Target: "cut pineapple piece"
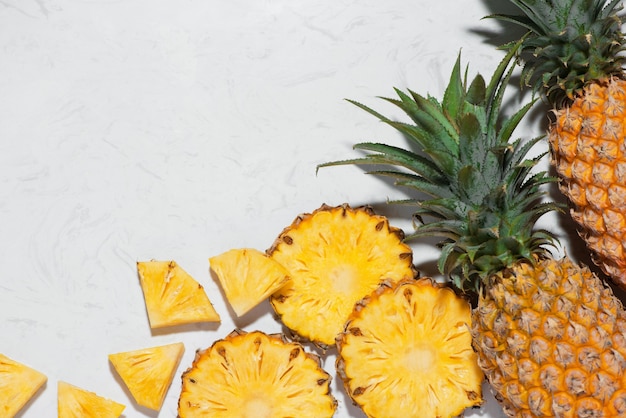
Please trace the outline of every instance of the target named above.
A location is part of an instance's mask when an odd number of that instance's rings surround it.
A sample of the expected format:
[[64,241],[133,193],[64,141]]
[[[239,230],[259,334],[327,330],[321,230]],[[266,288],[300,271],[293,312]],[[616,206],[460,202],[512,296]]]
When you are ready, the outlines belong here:
[[284,324],[299,335],[314,342],[323,347],[334,345],[336,336],[340,333],[356,302],[372,292],[385,280],[394,282],[415,276],[411,248],[402,242],[404,235],[400,229],[391,227],[385,217],[376,215],[371,208],[366,206],[355,208],[345,205],[334,207],[324,205],[312,213],[298,216],[294,222],[282,232],[268,252],[270,256],[288,270],[291,280],[270,298],[272,305]]
[[174,343],[166,345],[118,353],[109,355],[109,360],[138,404],[156,411],[160,410],[177,368],[184,352],[184,343]]
[[118,418],[124,410],[125,406],[109,399],[104,398],[92,392],[85,390],[62,381],[58,381],[58,418]]
[[5,418],[13,418],[46,382],[48,378],[43,374],[25,365],[13,360],[0,353],[0,417]]
[[224,291],[226,298],[237,315],[242,316],[283,286],[289,279],[289,274],[285,268],[277,262],[260,251],[248,248],[233,249],[209,259],[211,268],[215,273]]
[[221,319],[206,294],[203,287],[187,273],[174,261],[153,261],[138,262],[137,265],[140,282],[143,292],[151,328],[158,328],[200,322],[217,322]]
[[404,280],[394,285],[383,284],[377,290],[357,304],[343,332],[337,339],[338,356],[336,363],[338,374],[342,379],[347,393],[368,417],[404,418],[409,417],[450,417],[459,415],[466,408],[480,405],[482,401],[481,385],[484,378],[471,344],[470,324],[471,318],[471,307],[467,301],[459,297],[449,288],[425,278],[417,280]]
[[184,372],[178,410],[179,418],[270,418],[275,417],[324,418],[333,416],[337,404],[330,392],[330,375],[321,368],[319,357],[306,352],[300,344],[286,341],[281,336],[265,334],[259,331],[247,333],[236,329],[223,340],[216,341],[210,348],[198,352],[191,368]]

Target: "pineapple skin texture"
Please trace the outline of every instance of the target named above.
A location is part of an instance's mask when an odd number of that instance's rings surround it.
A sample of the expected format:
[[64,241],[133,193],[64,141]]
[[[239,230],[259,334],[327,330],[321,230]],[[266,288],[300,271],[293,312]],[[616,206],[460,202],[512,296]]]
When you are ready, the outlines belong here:
[[569,107],[555,111],[556,119],[550,129],[549,136],[553,162],[561,180],[560,188],[572,204],[571,215],[580,227],[580,234],[594,254],[594,260],[602,269],[621,288],[626,289],[626,146],[624,140],[626,132],[626,80],[612,78],[592,83],[585,87]]
[[473,345],[479,357],[479,363],[508,417],[626,417],[626,314],[620,301],[606,285],[586,267],[580,267],[567,258],[559,260],[545,259],[534,266],[529,263],[519,263],[508,270],[491,277],[492,283],[481,297],[473,313],[472,327]]

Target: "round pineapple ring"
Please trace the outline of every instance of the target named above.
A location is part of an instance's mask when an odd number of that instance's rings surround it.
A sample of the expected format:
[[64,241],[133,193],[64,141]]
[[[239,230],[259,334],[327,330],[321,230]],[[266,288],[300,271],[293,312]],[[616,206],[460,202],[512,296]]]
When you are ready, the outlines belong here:
[[383,284],[371,295],[358,304],[345,326],[344,332],[337,337],[338,358],[336,363],[338,374],[342,379],[347,393],[368,417],[404,418],[409,417],[450,417],[459,415],[464,409],[482,404],[481,384],[484,378],[477,362],[477,356],[472,348],[470,328],[471,308],[468,302],[455,294],[451,289],[428,278],[416,280],[404,280],[395,284]]
[[391,227],[385,217],[376,215],[368,206],[353,208],[347,205],[334,207],[323,205],[312,213],[298,216],[295,221],[280,234],[268,254],[286,268],[292,279],[271,296],[271,304],[285,325],[297,334],[325,348],[335,344],[335,338],[342,330],[346,320],[356,303],[374,290],[385,280],[393,282],[416,276],[412,263],[412,251],[403,241],[404,235],[401,229]]
[[330,375],[321,368],[319,356],[305,352],[300,344],[286,341],[279,335],[268,335],[259,331],[247,333],[236,329],[223,340],[219,340],[206,350],[198,352],[191,368],[183,373],[178,412],[179,418],[262,418],[285,417],[320,418],[332,417],[338,404],[330,392]]

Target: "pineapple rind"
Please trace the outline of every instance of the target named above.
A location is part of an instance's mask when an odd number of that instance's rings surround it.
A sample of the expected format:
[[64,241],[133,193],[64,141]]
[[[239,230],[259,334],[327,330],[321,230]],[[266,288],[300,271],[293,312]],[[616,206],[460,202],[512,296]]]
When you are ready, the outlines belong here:
[[14,360],[0,353],[0,417],[10,418],[16,415],[47,381],[47,377],[40,372]]
[[626,315],[621,302],[605,284],[586,267],[580,267],[567,257],[559,260],[546,259],[536,263],[521,263],[491,278],[492,284],[486,291],[473,315],[472,328],[474,346],[479,355],[480,364],[509,417],[580,416],[599,417],[626,417],[626,381],[624,377],[626,366]]
[[220,318],[206,294],[203,286],[199,283],[185,271],[174,261],[153,261],[137,262],[138,274],[143,293],[150,324],[153,329],[200,322],[219,322]]
[[373,291],[385,280],[394,282],[415,276],[411,248],[403,243],[403,231],[389,225],[387,218],[375,214],[371,208],[366,206],[353,208],[346,204],[335,207],[324,205],[312,212],[299,215],[291,225],[284,229],[268,252],[271,257],[286,268],[292,279],[270,298],[271,304],[283,323],[301,338],[312,341],[322,347],[334,346],[336,335],[342,331],[343,326],[356,302]]
[[394,284],[384,284],[358,304],[345,326],[345,330],[337,338],[338,355],[336,365],[338,373],[343,381],[346,392],[368,417],[404,418],[410,416],[437,417],[455,417],[467,408],[481,405],[483,374],[478,366],[477,357],[472,349],[469,325],[471,318],[471,305],[445,285],[438,284],[428,277],[417,280],[404,280]]
[[58,390],[58,418],[119,418],[125,408],[125,406],[114,401],[100,396],[93,392],[88,391],[63,381],[59,381],[57,386]]
[[160,410],[184,352],[184,344],[180,342],[165,345],[111,354],[109,356],[109,360],[124,382],[137,404],[156,411]]
[[209,258],[211,268],[215,273],[225,294],[226,298],[239,318],[244,315],[279,289],[289,280],[289,273],[284,267],[261,251],[250,248],[240,248],[229,250],[221,254]]
[[202,417],[223,418],[269,418],[277,416],[311,418],[331,417],[335,412],[337,404],[330,390],[331,376],[321,368],[319,357],[305,351],[302,345],[288,341],[281,336],[268,335],[260,331],[247,332],[236,330],[227,337],[217,341],[209,348],[197,351],[193,365],[183,373],[178,412],[180,418]]

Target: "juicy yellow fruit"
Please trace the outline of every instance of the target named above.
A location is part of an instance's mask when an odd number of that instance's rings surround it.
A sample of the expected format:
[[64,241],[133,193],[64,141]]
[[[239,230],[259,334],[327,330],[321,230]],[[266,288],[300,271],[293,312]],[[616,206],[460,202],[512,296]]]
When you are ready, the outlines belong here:
[[140,283],[142,288],[151,328],[158,328],[200,322],[217,322],[221,319],[206,294],[203,287],[174,261],[154,261],[138,262],[137,265]]
[[479,355],[479,362],[509,417],[626,417],[626,381],[624,377],[626,366],[626,314],[621,303],[597,276],[566,258],[561,260],[548,259],[537,264],[521,263],[491,278],[492,284],[486,291],[474,313],[473,324],[474,345]]
[[336,408],[336,402],[330,392],[330,375],[321,368],[319,357],[305,351],[300,344],[284,340],[282,336],[270,335],[257,331],[246,333],[237,329],[224,339],[216,341],[210,348],[198,352],[191,368],[183,373],[182,390],[179,401],[178,418],[267,418],[280,417],[321,418],[332,417]]
[[404,280],[393,285],[383,284],[371,295],[362,300],[356,307],[345,326],[345,330],[337,339],[338,356],[337,369],[344,383],[347,393],[368,417],[389,418],[422,417],[426,418],[458,416],[466,408],[480,405],[482,401],[481,385],[485,377],[477,364],[477,357],[472,348],[470,329],[471,309],[469,302],[456,295],[449,287],[439,284],[428,278]]
[[626,289],[626,149],[624,145],[626,110],[626,80],[613,78],[588,85],[569,107],[556,111],[556,122],[552,125],[549,136],[555,166],[562,180],[561,189],[573,206],[571,213],[574,220],[582,227],[581,234],[596,257],[594,261],[621,287]]
[[0,353],[0,418],[13,418],[46,382],[48,378],[43,374]]
[[125,384],[135,400],[140,405],[158,411],[160,410],[184,352],[184,344],[179,342],[171,344],[118,353],[109,355],[109,360]]
[[58,381],[58,418],[119,418],[125,408],[125,406],[91,392],[62,381]]
[[233,249],[209,259],[211,269],[215,272],[227,299],[237,316],[242,316],[283,286],[289,279],[289,272],[277,262],[260,251],[249,248],[240,249]]
[[284,229],[268,252],[272,258],[285,267],[292,279],[270,298],[272,305],[284,324],[299,335],[314,342],[323,347],[334,345],[336,336],[340,333],[356,302],[372,292],[384,281],[394,282],[415,276],[412,260],[412,250],[402,241],[404,237],[402,230],[390,226],[386,218],[375,214],[370,207],[351,208],[347,205],[333,207],[324,205],[313,212],[298,216],[290,226]]

